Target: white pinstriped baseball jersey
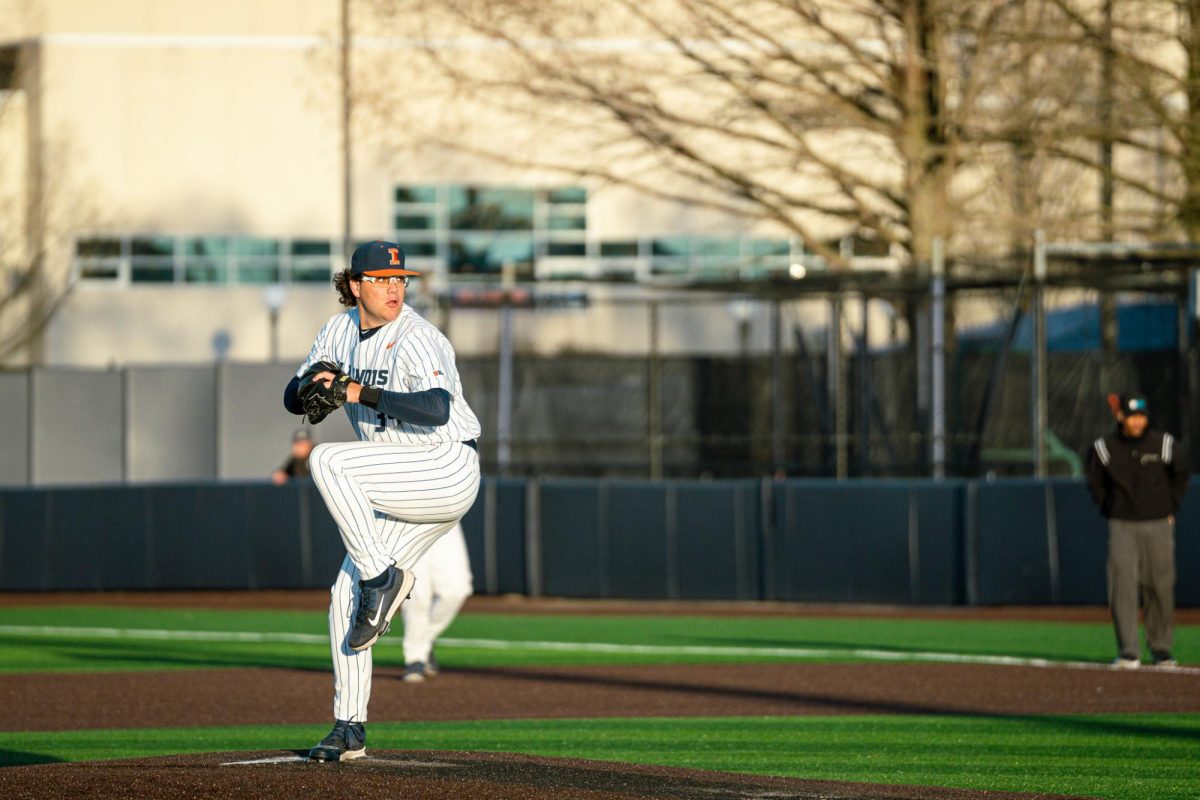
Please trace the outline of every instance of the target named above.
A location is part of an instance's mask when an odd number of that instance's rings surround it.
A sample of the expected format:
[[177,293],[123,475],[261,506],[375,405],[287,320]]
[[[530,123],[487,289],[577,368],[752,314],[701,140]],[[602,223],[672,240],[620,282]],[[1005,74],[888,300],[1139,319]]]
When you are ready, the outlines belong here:
[[465,398],[455,363],[454,351],[448,339],[406,303],[396,319],[377,329],[367,338],[360,338],[358,308],[333,316],[319,332],[307,358],[295,374],[300,375],[315,361],[328,360],[339,364],[345,373],[364,386],[374,386],[387,391],[409,393],[438,388],[446,390],[451,395],[450,416],[446,425],[434,427],[417,425],[392,419],[365,405],[348,403],[343,406],[360,440],[412,444],[424,444],[477,439],[481,432],[480,424]]

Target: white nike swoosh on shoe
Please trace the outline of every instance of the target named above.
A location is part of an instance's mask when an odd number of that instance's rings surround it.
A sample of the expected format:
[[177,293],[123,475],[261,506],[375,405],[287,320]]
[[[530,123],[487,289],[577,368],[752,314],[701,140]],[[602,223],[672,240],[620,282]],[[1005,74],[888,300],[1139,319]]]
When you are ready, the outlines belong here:
[[377,612],[374,618],[368,620],[370,625],[377,626],[382,616],[383,612],[383,605],[381,604],[377,610]]

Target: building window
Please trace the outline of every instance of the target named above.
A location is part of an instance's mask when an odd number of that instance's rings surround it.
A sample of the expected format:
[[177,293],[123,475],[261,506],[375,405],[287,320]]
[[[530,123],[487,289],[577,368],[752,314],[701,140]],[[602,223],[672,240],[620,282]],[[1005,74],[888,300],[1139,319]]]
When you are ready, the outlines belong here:
[[547,246],[547,255],[552,256],[565,256],[582,257],[586,255],[586,246],[584,242],[566,242],[550,241]]
[[506,264],[512,264],[522,277],[526,277],[533,262],[533,236],[526,233],[512,233],[478,234],[455,234],[450,244],[450,264],[452,272],[465,275],[478,274],[500,274]]
[[329,240],[314,240],[302,239],[289,242],[290,268],[290,278],[292,282],[305,283],[328,283],[331,279],[331,267],[332,245]]
[[230,254],[227,238],[219,236],[185,237],[181,242],[183,269],[183,279],[189,283],[211,283],[224,282],[227,275],[227,266]]
[[534,192],[527,190],[504,188],[451,187],[449,197],[450,228],[454,230],[479,231],[531,231],[533,227]]
[[408,203],[431,204],[438,202],[438,191],[436,186],[398,186],[395,191],[394,198],[396,203]]
[[537,275],[536,263],[541,258],[580,259],[586,257],[586,189],[577,186],[540,189],[506,186],[447,185],[406,185],[395,187],[392,214],[396,236],[416,269],[440,270],[452,277],[499,277],[507,264],[513,267],[518,278],[531,279]]
[[234,240],[233,253],[235,257],[236,269],[236,282],[244,284],[256,284],[277,283],[281,281],[283,274],[280,243],[278,240],[247,237],[239,237]]
[[157,236],[153,237],[134,237],[130,243],[130,272],[131,280],[138,282],[167,283],[174,282],[176,277],[175,264],[175,239],[170,237]]
[[394,227],[398,230],[432,230],[436,228],[436,218],[431,214],[398,213],[394,219]]
[[97,280],[116,280],[120,274],[122,255],[122,241],[117,238],[91,238],[78,240],[76,244],[76,259],[78,267],[78,273],[81,278]]
[[599,244],[599,254],[601,258],[630,258],[637,257],[639,253],[639,243],[635,240],[616,240],[612,241],[601,241]]
[[332,275],[334,245],[331,239],[287,239],[231,235],[174,236],[170,235],[81,237],[75,243],[75,274],[89,282],[169,283],[212,284],[329,283]]

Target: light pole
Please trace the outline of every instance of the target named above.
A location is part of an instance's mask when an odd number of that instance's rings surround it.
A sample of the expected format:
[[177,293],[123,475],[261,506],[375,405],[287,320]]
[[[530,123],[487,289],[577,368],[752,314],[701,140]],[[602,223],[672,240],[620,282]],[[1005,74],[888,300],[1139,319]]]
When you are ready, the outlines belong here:
[[744,361],[749,358],[752,319],[756,311],[756,302],[743,297],[735,297],[727,302],[727,310],[735,322],[738,345],[738,357]]
[[351,0],[342,0],[340,17],[341,31],[340,42],[341,118],[343,233],[342,239],[343,259],[350,260],[353,248],[353,237],[352,196],[353,182],[352,121],[353,107],[351,79]]
[[262,298],[263,304],[267,308],[269,317],[269,358],[272,363],[278,360],[278,323],[279,313],[286,300],[286,292],[281,284],[270,284],[264,288]]

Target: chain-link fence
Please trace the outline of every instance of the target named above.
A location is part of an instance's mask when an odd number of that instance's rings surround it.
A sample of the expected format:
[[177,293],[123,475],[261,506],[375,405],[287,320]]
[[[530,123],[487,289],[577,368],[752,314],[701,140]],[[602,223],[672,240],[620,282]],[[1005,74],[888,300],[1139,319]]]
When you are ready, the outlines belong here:
[[[855,294],[841,297],[842,308],[862,308],[856,315],[783,313],[768,346],[733,355],[606,356],[602,355],[513,356],[510,457],[501,460],[495,436],[484,440],[485,469],[501,474],[636,477],[726,477],[763,475],[873,477],[932,475],[935,402],[930,390],[931,350],[918,317],[928,309]],[[1189,402],[1198,366],[1185,311],[1173,296],[1126,293],[1106,310],[1098,293],[1066,289],[1045,292],[1045,423],[1038,438],[1036,379],[1039,373],[1032,316],[1017,287],[953,292],[947,302],[950,330],[944,352],[944,472],[947,476],[1034,475],[1036,444],[1043,443],[1046,475],[1079,475],[1088,444],[1112,428],[1106,395],[1139,390],[1150,398],[1153,424],[1186,439],[1197,423]],[[462,359],[460,366],[473,403],[490,434],[502,406],[497,358]],[[903,320],[886,334],[862,332],[862,320],[875,316]],[[795,310],[795,303],[832,304],[835,296],[776,301]],[[841,347],[832,346],[829,319],[841,320]],[[1105,325],[1116,327],[1118,334],[1106,343]]]
[[[496,460],[496,439],[484,437],[485,470],[520,475],[648,477],[655,462],[661,460],[663,477],[738,477],[782,473],[792,476],[837,476],[840,441],[848,476],[924,476],[931,472],[930,439],[915,393],[916,358],[906,353],[889,353],[849,358],[846,433],[839,437],[826,387],[829,367],[823,357],[786,356],[777,386],[769,358],[664,358],[660,376],[660,430],[653,429],[649,370],[645,359],[579,356],[517,359],[510,463],[502,471]],[[1086,447],[1114,424],[1104,398],[1109,391],[1140,388],[1150,400],[1154,425],[1186,437],[1194,415],[1179,403],[1183,381],[1196,382],[1196,361],[1170,352],[1126,353],[1049,353],[1049,427],[1046,433],[1048,471],[1055,475],[1079,475]],[[948,369],[946,475],[1031,475],[1034,465],[1029,353],[1013,353],[998,366],[998,353],[956,352]],[[476,388],[472,402],[485,414],[497,406],[495,362],[473,360],[461,365],[465,381]],[[772,418],[774,407],[783,415],[777,428]]]

